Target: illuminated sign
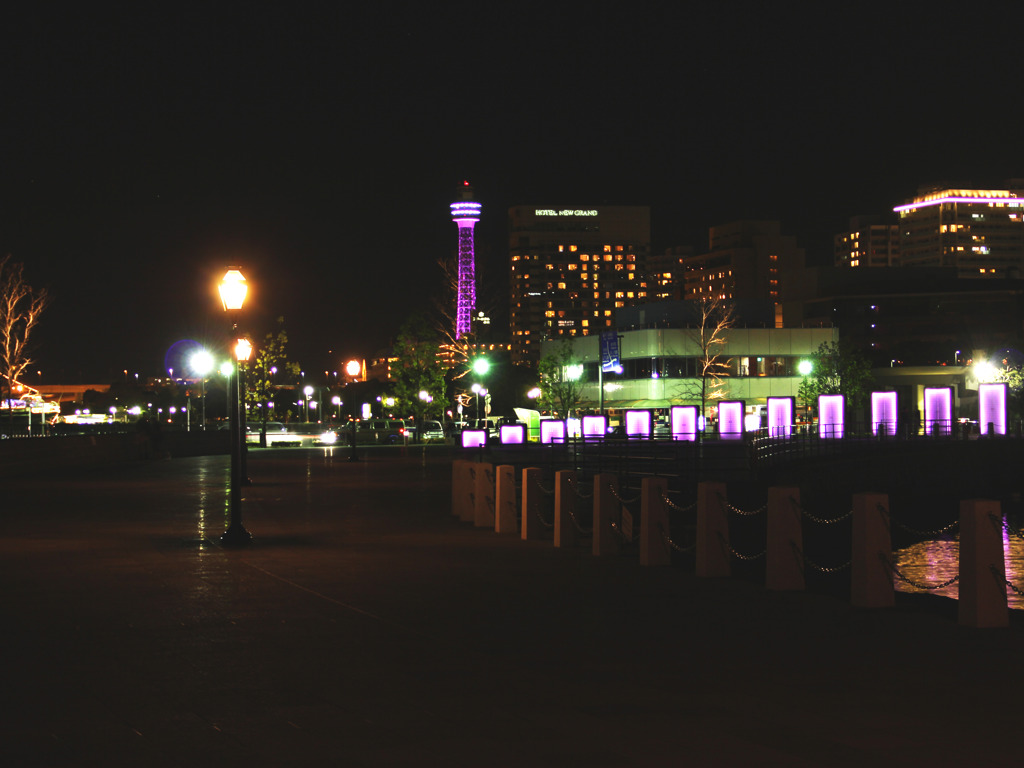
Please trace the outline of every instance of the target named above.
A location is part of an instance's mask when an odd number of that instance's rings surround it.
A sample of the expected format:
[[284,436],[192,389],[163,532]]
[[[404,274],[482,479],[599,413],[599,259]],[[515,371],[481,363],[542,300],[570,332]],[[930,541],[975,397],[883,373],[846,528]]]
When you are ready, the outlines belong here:
[[825,439],[842,438],[844,431],[844,395],[838,394],[836,395],[820,395],[818,399],[819,411],[819,437]]
[[697,423],[697,406],[673,406],[670,411],[671,427],[672,438],[675,440],[692,441],[696,441]]
[[598,211],[593,209],[588,210],[584,209],[535,209],[535,216],[556,217],[565,217],[569,216],[584,217],[594,217],[598,216]]
[[987,383],[979,384],[978,390],[979,406],[979,416],[980,434],[985,435],[992,433],[1002,435],[1006,435],[1006,415],[1007,385],[1004,381],[1000,383]]
[[896,434],[897,422],[897,409],[898,401],[896,392],[873,392],[871,397],[872,431],[875,435],[887,435],[892,436]]
[[951,435],[952,413],[952,388],[944,387],[942,388],[925,388],[924,392],[925,416],[925,435]]
[[630,410],[626,412],[626,431],[627,437],[649,437],[651,434],[651,412],[646,410]]
[[767,401],[768,411],[768,432],[770,437],[791,437],[793,425],[794,405],[794,397],[769,397]]
[[719,418],[719,435],[721,439],[742,439],[743,433],[744,411],[744,401],[722,401],[718,406]]

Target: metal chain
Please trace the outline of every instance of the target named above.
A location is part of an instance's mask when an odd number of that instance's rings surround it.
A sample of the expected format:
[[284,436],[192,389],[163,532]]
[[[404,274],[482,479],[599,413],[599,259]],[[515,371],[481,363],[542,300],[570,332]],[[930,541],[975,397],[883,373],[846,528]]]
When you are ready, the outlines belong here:
[[580,490],[580,486],[575,477],[569,477],[568,481],[575,491],[578,497],[584,499],[588,499],[592,498],[593,494],[592,492],[588,494]]
[[639,531],[632,539],[627,539],[621,528],[616,522],[612,521],[610,524],[611,528],[620,539],[622,541],[627,544],[631,544],[637,541],[639,537]]
[[880,558],[885,566],[899,579],[904,582],[919,589],[928,590],[936,590],[944,588],[951,585],[959,580],[959,574],[944,582],[937,584],[926,584],[922,582],[918,582],[911,579],[897,569],[894,563],[883,554],[880,554]]
[[746,511],[738,508],[728,503],[726,499],[720,494],[718,494],[719,501],[727,509],[741,516],[754,516],[764,512],[767,510],[767,503],[762,507],[752,511]]
[[692,551],[696,549],[696,543],[687,547],[683,547],[675,543],[670,537],[669,532],[665,531],[663,527],[660,525],[662,536],[665,543],[671,549],[681,553],[684,553]]
[[662,492],[662,501],[671,509],[681,512],[689,512],[695,510],[697,506],[697,501],[685,507],[682,507],[676,504],[671,500],[666,492]]
[[795,543],[790,542],[795,553],[803,564],[825,574],[832,574],[837,573],[851,567],[852,561],[848,561],[842,565],[830,568],[822,566],[809,559]]
[[536,516],[542,525],[547,528],[553,528],[554,526],[553,522],[550,523],[543,518],[540,511],[539,506],[536,501],[534,501],[533,508]]
[[955,521],[939,529],[931,531],[918,530],[906,525],[895,519],[891,521],[899,528],[914,535],[926,537],[940,535],[949,531],[955,528],[959,525],[959,521]]
[[544,487],[539,477],[535,479],[535,484],[538,489],[539,490],[546,495],[550,496],[554,495],[555,491],[553,487],[551,491]]
[[614,497],[621,503],[628,506],[636,502],[640,499],[639,495],[630,500],[625,499],[619,494],[617,489],[609,482],[609,490]]
[[836,518],[824,518],[816,516],[810,512],[794,498],[790,497],[792,503],[803,516],[816,523],[826,525],[838,523],[851,517],[853,513],[852,509],[848,512]]
[[579,522],[573,510],[569,509],[568,511],[570,519],[576,529],[580,533],[584,535],[588,535],[592,534],[592,529],[588,528],[584,528]]
[[1008,518],[1004,520],[1003,526],[1006,531],[1017,538],[1024,539],[1024,532],[1022,529],[1012,526]]
[[1006,585],[1008,587],[1019,596],[1024,597],[1024,592],[1001,574],[995,565],[991,565],[990,569],[993,575],[997,580],[1002,578]]
[[732,555],[741,560],[749,561],[756,560],[766,555],[767,549],[763,550],[759,553],[755,555],[745,555],[732,548],[725,540],[721,533],[718,533],[718,537],[721,543],[727,548],[728,548]]

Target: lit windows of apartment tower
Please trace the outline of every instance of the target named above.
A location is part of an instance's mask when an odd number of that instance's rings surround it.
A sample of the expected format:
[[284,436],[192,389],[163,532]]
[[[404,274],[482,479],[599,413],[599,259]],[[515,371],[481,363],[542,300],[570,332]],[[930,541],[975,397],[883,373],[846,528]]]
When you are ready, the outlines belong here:
[[602,206],[594,208],[543,208],[535,206],[516,206],[509,209],[510,304],[511,355],[514,362],[538,362],[542,340],[595,334],[614,327],[615,309],[649,301],[648,257],[650,250],[650,208],[642,206]]
[[899,216],[901,264],[905,266],[935,266],[956,268],[959,277],[1002,277],[1021,278],[1024,274],[1024,180],[1013,180],[1007,189],[981,189],[935,188],[923,190],[912,200],[893,209]]
[[851,218],[848,231],[836,235],[834,239],[834,266],[839,267],[894,267],[900,264],[900,249],[899,228],[897,224],[884,222],[880,217],[859,216]]
[[[780,307],[780,292],[787,275],[805,266],[805,251],[797,245],[794,237],[781,234],[781,224],[777,221],[739,221],[710,228],[708,252],[683,259],[684,298],[690,300],[706,298],[741,301],[770,301]],[[781,323],[781,313],[777,312],[778,322]]]

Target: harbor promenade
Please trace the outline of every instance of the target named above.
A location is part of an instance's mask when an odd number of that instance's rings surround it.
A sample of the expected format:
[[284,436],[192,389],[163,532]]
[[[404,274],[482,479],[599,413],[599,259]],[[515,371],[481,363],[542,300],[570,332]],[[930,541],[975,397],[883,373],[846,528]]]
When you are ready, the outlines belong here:
[[226,551],[216,541],[225,528],[229,460],[224,456],[136,462],[119,467],[6,477],[0,502],[0,601],[5,715],[0,722],[0,764],[7,766],[791,766],[936,766],[1019,762],[1024,672],[1024,619],[1014,611],[1008,629],[959,627],[952,600],[898,594],[895,609],[859,610],[831,594],[771,592],[745,579],[700,579],[682,566],[642,568],[634,555],[593,558],[588,544],[565,550],[461,523],[450,514],[451,452],[413,448],[364,450],[353,463],[345,450],[251,451],[248,466],[253,484],[243,490],[243,522],[255,538],[251,547]]

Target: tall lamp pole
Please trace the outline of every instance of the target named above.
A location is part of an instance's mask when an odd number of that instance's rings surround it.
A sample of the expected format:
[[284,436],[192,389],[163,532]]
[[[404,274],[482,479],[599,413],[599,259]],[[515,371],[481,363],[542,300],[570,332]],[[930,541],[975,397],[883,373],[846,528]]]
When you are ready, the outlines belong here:
[[[232,546],[251,544],[252,536],[241,523],[241,447],[240,404],[238,380],[240,367],[237,352],[234,361],[234,385],[229,387],[231,467],[229,502],[230,523],[227,530],[221,537],[222,544]],[[247,292],[247,286],[245,278],[237,268],[229,268],[219,286],[223,307],[231,322],[231,338],[237,338],[237,324],[238,314],[244,303]]]

